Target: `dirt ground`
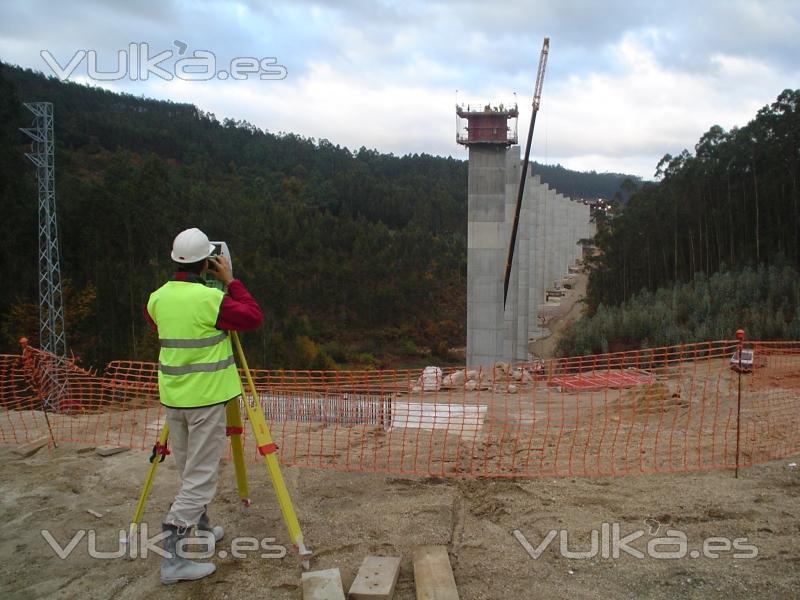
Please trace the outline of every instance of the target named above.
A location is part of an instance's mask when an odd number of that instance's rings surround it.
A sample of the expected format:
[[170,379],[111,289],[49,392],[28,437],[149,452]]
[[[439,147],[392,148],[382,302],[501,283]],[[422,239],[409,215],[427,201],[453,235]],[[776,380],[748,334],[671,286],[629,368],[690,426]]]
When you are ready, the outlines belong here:
[[[339,567],[346,591],[366,554],[402,556],[396,600],[415,598],[411,552],[417,544],[447,545],[461,599],[596,598],[800,598],[800,471],[789,459],[742,470],[738,480],[729,471],[690,475],[661,475],[618,478],[506,479],[502,480],[408,478],[294,468],[284,471],[309,546],[315,551],[314,569]],[[22,459],[7,446],[0,447],[0,597],[7,598],[242,598],[301,599],[300,568],[291,554],[281,559],[260,557],[258,552],[246,552],[246,559],[230,557],[232,537],[276,538],[275,544],[287,543],[286,533],[263,467],[249,464],[253,506],[245,510],[238,502],[231,463],[223,462],[219,493],[211,509],[214,519],[227,527],[226,537],[215,549],[229,554],[213,559],[218,571],[206,580],[163,587],[158,580],[159,557],[151,554],[147,559],[91,559],[85,536],[66,560],[59,559],[40,533],[45,528],[62,547],[78,530],[95,528],[98,549],[112,552],[131,515],[147,466],[147,453],[132,450],[102,459],[88,446],[65,445]],[[633,557],[580,559],[559,557],[557,537],[537,560],[529,557],[513,532],[517,529],[535,549],[551,529],[567,530],[570,551],[589,550],[591,530],[601,531],[602,523],[619,524],[621,537],[643,529],[643,535],[629,545],[643,553],[653,536],[664,536],[670,527],[684,532],[688,541],[680,558]],[[156,530],[178,483],[171,457],[159,472],[144,518]],[[720,552],[719,558],[689,557],[714,535],[745,539],[759,549],[756,558],[733,558],[733,550]],[[87,508],[102,514],[101,519],[87,512]]]
[[540,339],[532,344],[533,353],[542,358],[554,358],[555,350],[560,334],[567,325],[581,316],[585,305],[581,301],[585,296],[588,277],[584,272],[575,275],[572,284],[572,288],[561,301],[558,313],[547,320],[544,325],[551,333],[546,337]]

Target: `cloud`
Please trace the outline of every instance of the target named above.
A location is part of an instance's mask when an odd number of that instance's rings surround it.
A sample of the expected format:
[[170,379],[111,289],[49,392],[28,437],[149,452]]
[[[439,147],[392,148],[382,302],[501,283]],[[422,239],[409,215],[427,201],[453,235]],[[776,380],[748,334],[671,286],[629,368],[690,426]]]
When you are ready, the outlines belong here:
[[570,0],[552,3],[513,0],[499,4],[476,0],[391,2],[335,1],[259,2],[254,0],[144,3],[124,1],[79,0],[71,3],[26,2],[7,5],[0,27],[0,60],[43,69],[39,51],[46,47],[63,63],[78,49],[94,48],[107,64],[131,41],[148,41],[154,49],[170,49],[177,38],[193,49],[211,49],[223,65],[236,56],[275,56],[289,71],[285,81],[207,82],[121,81],[107,87],[135,94],[191,102],[221,118],[245,119],[268,130],[291,132],[356,148],[363,145],[398,154],[420,152],[466,157],[466,152],[455,144],[455,89],[460,99],[507,102],[516,90],[521,110],[520,132],[528,126],[530,100],[543,36],[551,36],[551,50],[533,151],[534,158],[585,169],[622,171],[650,177],[661,155],[693,147],[700,135],[715,123],[727,128],[744,124],[786,87],[797,87],[800,50],[800,3],[749,0],[664,3],[622,0],[599,3]]
[[361,145],[399,154],[424,151],[445,154],[455,149],[454,106],[452,91],[412,85],[403,82],[371,84],[345,72],[339,71],[324,63],[314,63],[304,75],[280,81],[214,82],[156,82],[152,91],[160,97],[168,96],[178,101],[193,102],[216,114],[218,118],[230,116],[248,121],[273,132],[291,132],[317,139],[325,139],[357,150]]
[[669,69],[658,63],[653,54],[632,39],[626,38],[616,46],[618,59],[628,66],[618,75],[595,74],[584,78],[576,77],[552,87],[542,110],[548,110],[550,150],[554,155],[567,156],[596,155],[599,168],[605,163],[618,166],[622,157],[653,157],[648,172],[633,171],[642,176],[652,176],[657,161],[665,152],[676,154],[684,148],[692,149],[698,138],[715,123],[726,129],[749,122],[760,107],[771,102],[787,82],[783,73],[760,61],[721,54],[712,55],[710,60],[714,67],[707,75]]

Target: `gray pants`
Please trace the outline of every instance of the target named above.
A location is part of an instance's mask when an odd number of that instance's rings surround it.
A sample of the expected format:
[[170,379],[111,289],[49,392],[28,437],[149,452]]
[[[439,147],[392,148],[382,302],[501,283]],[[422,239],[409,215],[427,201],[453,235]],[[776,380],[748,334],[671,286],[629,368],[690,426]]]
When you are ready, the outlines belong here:
[[207,407],[187,409],[166,408],[166,422],[169,428],[169,441],[181,481],[181,487],[164,521],[165,523],[181,527],[196,525],[205,508],[211,501],[216,493],[219,462],[225,446],[226,403]]

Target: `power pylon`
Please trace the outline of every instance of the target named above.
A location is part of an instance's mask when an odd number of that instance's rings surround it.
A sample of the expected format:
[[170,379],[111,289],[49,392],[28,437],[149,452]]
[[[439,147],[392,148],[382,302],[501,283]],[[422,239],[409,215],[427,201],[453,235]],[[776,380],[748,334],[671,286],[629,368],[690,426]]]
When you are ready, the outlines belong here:
[[39,206],[38,213],[39,245],[39,284],[40,348],[59,357],[66,357],[66,344],[61,282],[56,205],[55,182],[54,143],[53,125],[54,120],[52,103],[46,102],[24,103],[26,108],[32,112],[35,118],[30,128],[22,128],[23,132],[32,139],[31,151],[25,155],[36,165]]

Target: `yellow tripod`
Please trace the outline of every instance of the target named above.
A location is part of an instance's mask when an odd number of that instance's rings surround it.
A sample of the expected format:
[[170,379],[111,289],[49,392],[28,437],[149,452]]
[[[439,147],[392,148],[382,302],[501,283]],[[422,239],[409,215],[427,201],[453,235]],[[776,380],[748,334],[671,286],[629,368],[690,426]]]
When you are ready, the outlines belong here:
[[[260,406],[259,397],[236,331],[230,333],[241,367],[244,372],[250,396],[242,388],[242,397],[244,406],[253,431],[259,453],[263,456],[266,468],[271,480],[290,539],[305,569],[309,569],[311,553],[305,546],[302,532],[276,456],[277,449]],[[250,502],[242,442],[243,424],[238,401],[229,401],[226,407],[227,433],[231,440],[231,446],[238,492],[244,506],[250,506]],[[130,524],[129,539],[133,539],[137,532],[143,515],[145,503],[150,492],[158,464],[164,460],[167,454],[168,426],[165,422],[150,459],[151,463]]]

